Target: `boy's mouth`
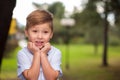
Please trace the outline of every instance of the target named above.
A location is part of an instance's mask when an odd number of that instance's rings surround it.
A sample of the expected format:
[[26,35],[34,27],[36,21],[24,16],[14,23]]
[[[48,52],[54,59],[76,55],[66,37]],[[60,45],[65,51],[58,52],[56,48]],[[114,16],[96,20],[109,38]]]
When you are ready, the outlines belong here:
[[44,42],[42,41],[36,41],[35,44],[37,46],[43,46]]

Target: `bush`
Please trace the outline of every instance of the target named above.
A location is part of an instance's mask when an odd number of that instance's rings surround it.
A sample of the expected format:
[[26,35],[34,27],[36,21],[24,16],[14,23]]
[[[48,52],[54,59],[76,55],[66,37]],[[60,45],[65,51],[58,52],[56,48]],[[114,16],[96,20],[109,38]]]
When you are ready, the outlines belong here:
[[11,57],[12,54],[9,53],[12,51],[17,47],[18,47],[18,41],[14,39],[8,39],[6,45],[4,55],[5,58],[7,58]]

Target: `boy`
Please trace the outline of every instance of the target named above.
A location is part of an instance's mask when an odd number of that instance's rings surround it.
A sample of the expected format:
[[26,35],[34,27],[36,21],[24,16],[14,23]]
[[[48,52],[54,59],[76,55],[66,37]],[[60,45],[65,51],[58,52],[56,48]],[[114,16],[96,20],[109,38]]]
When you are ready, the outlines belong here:
[[49,42],[53,35],[53,17],[51,13],[47,11],[43,10],[36,10],[34,11],[28,15],[26,24],[25,33],[26,37],[27,35],[28,41],[27,47],[26,47],[19,51],[17,56],[18,62],[18,77],[22,80],[56,80],[62,75],[62,71],[60,67],[61,61],[61,52],[56,48],[52,46],[51,46]]

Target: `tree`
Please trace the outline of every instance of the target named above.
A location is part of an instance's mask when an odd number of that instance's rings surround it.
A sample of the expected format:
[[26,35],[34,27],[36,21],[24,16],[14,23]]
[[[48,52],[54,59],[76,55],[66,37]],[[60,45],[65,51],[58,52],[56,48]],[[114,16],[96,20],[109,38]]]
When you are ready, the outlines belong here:
[[107,54],[108,42],[108,28],[109,24],[107,20],[108,14],[108,3],[109,2],[105,1],[105,6],[104,11],[105,9],[104,16],[105,14],[104,21],[104,44],[103,57],[103,66],[108,66],[107,58]]
[[115,25],[116,27],[115,26],[116,30],[115,31],[117,36],[120,38],[120,26],[119,28],[120,24],[120,0],[111,0],[110,5],[111,3],[111,12],[114,14],[115,18]]
[[5,48],[6,43],[9,30],[12,17],[12,13],[14,8],[16,4],[16,0],[1,0],[0,3],[0,70],[1,68],[1,67],[3,55]]
[[[100,15],[96,10],[97,9],[96,4],[96,0],[89,0],[87,4],[85,4],[86,6],[82,12],[80,13],[75,13],[74,16],[75,21],[76,19],[76,24],[80,27],[78,28],[82,27],[80,28],[84,31],[85,37],[87,41],[88,42],[92,43],[95,47],[95,53],[97,53],[97,48],[98,44],[102,41],[103,38],[102,37],[103,34],[102,33],[103,28],[102,24],[102,20],[103,20]],[[80,26],[81,25],[83,26]]]
[[[96,31],[94,30],[96,27],[94,27],[94,29],[90,29],[93,28],[93,27],[89,28],[90,24],[91,26],[94,26],[94,23],[96,21],[96,22],[100,20],[103,21],[103,24],[104,25],[103,28],[104,28],[104,32],[103,32],[103,47],[105,48],[103,49],[103,57],[102,57],[102,60],[103,61],[102,64],[103,66],[108,66],[108,62],[107,62],[107,55],[108,53],[107,52],[108,51],[107,48],[108,48],[108,30],[109,30],[109,23],[107,19],[108,19],[109,14],[111,14],[111,13],[114,14],[115,17],[115,24],[119,25],[119,22],[120,22],[120,0],[88,0],[88,3],[86,4],[86,8],[83,10],[83,12],[78,15],[78,12],[77,15],[75,15],[75,19],[78,20],[79,22],[78,22],[79,25],[82,25],[85,26],[84,29],[86,29],[86,30],[89,29],[90,32]],[[101,20],[99,17],[96,16],[96,14],[95,14],[95,6],[93,6],[95,2],[98,2],[98,3],[101,2],[105,4],[103,5],[104,12],[102,13],[103,16]],[[96,32],[93,33],[93,35],[95,35],[96,34]],[[89,35],[92,35],[92,34],[90,34],[88,33]],[[93,41],[94,42],[97,40]],[[91,14],[93,14],[92,16]],[[95,18],[97,18],[96,20]],[[93,36],[93,37],[95,37],[95,36]],[[90,30],[93,30],[93,31]],[[91,36],[92,39],[92,36]],[[100,23],[101,24],[101,22]],[[100,31],[102,33],[102,32]],[[96,17],[95,17],[96,16]],[[98,29],[98,28],[97,28]],[[119,29],[119,28],[118,29]],[[90,36],[89,37],[90,37]],[[94,38],[93,38],[94,39]]]
[[65,9],[62,3],[60,2],[56,2],[52,4],[51,4],[48,9],[52,14],[53,12],[53,14],[56,18],[60,19],[64,17],[64,13]]
[[108,41],[108,34],[109,22],[107,20],[109,13],[113,13],[115,16],[115,23],[117,23],[120,19],[120,13],[119,15],[120,11],[120,0],[102,0],[104,3],[105,4],[104,9],[104,16],[105,14],[104,21],[104,45],[103,58],[103,66],[108,66],[107,59],[107,55]]

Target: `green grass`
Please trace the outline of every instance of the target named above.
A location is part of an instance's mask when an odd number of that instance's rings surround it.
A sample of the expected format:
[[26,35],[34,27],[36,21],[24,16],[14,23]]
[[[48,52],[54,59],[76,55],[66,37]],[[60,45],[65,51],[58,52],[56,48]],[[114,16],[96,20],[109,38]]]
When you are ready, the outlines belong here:
[[[108,49],[108,62],[109,66],[107,67],[103,67],[102,64],[102,59],[103,47],[101,46],[98,47],[98,53],[95,54],[94,49],[95,48],[91,45],[74,45],[73,44],[69,45],[69,48],[68,47],[67,49],[65,45],[53,45],[55,46],[61,50],[62,54],[62,64],[63,76],[64,80],[120,80],[120,62],[120,46],[115,47],[111,47],[111,45]],[[16,48],[14,52],[13,50],[13,55],[12,57],[7,59],[5,57],[3,60],[2,69],[0,78],[3,79],[15,79],[17,75],[17,66],[16,57],[17,51],[21,48]],[[68,57],[68,52],[69,54],[69,69],[66,69],[66,57]],[[68,51],[69,50],[69,53]]]
[[11,53],[10,52],[11,56],[10,58],[4,58],[2,61],[2,67],[0,75],[0,78],[1,80],[4,79],[6,80],[13,79],[17,78],[17,61],[16,57],[17,53],[20,48],[19,46],[18,48],[17,48],[12,52]]
[[69,69],[67,69],[65,68],[66,64],[66,53],[67,48],[64,46],[63,48],[63,45],[59,46],[61,45],[56,45],[60,50],[61,48],[61,50],[63,54],[62,60],[63,64],[62,64],[64,76],[63,76],[65,80],[120,80],[120,67],[119,69],[120,65],[120,49],[119,51],[120,47],[120,46],[114,47],[109,47],[108,50],[108,62],[109,66],[107,67],[103,67],[102,65],[103,47],[101,46],[98,47],[98,53],[95,54],[94,51],[94,47],[91,45],[69,45]]

